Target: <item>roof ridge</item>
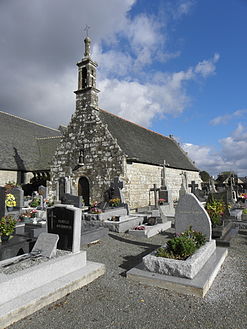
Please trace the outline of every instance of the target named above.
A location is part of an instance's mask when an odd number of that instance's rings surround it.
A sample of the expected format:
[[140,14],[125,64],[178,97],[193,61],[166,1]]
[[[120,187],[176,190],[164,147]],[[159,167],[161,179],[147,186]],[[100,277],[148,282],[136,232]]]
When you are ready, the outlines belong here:
[[16,118],[21,120],[26,121],[33,124],[46,128],[57,131],[60,131],[57,129],[53,128],[37,123],[27,119],[22,118],[13,114],[8,113],[3,111],[0,111],[0,113],[2,113]]
[[99,110],[109,114],[123,120],[132,124],[139,127],[144,129],[150,132],[158,135],[164,138],[171,139],[169,140],[174,140],[174,139],[168,136],[166,136],[152,130],[142,126],[134,122],[123,118],[117,115],[102,109],[99,109]]
[[40,140],[53,139],[60,138],[63,136],[50,136],[48,137],[36,137],[36,140]]

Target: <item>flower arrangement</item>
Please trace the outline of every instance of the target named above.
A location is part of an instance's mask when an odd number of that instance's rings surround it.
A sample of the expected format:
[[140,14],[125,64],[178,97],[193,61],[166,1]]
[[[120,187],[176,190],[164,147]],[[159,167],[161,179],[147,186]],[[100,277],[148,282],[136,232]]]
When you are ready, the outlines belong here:
[[114,198],[109,200],[109,205],[112,207],[118,207],[120,204],[120,199],[118,198]]
[[9,192],[6,196],[5,203],[7,207],[15,207],[16,205],[16,203],[14,195],[10,193]]
[[140,225],[136,227],[135,226],[134,230],[145,230],[145,226],[141,225]]
[[158,201],[159,205],[162,205],[166,202],[168,201],[163,198],[160,198]]
[[167,241],[166,247],[161,247],[157,249],[156,257],[162,257],[180,260],[184,260],[190,256],[206,242],[206,237],[200,232],[194,231],[191,226],[188,230],[171,239]]
[[14,216],[3,216],[0,221],[0,235],[3,236],[10,236],[14,231],[15,226],[17,221],[12,217]]
[[218,200],[212,200],[211,202],[207,202],[205,208],[209,215],[213,226],[220,225],[222,224],[222,218],[227,208],[225,202]]
[[96,207],[94,207],[90,209],[90,213],[94,214],[98,214],[102,213],[102,210]]
[[28,211],[27,211],[23,213],[19,216],[19,219],[22,221],[26,219],[36,218],[34,217],[36,217],[36,213],[39,212],[35,209],[32,210]]

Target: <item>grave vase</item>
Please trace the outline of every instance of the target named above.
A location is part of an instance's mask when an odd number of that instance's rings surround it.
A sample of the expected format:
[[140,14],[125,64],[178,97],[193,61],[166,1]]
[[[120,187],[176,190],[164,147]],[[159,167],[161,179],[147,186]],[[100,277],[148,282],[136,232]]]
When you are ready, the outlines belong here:
[[8,235],[2,235],[1,238],[2,243],[5,243],[9,240],[10,236]]

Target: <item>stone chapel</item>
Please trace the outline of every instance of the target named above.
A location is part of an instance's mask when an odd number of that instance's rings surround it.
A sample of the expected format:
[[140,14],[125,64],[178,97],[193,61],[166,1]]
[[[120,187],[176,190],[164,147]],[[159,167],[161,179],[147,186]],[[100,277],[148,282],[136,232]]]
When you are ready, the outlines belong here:
[[67,127],[63,129],[63,134],[59,139],[55,153],[50,162],[50,176],[52,189],[56,192],[58,198],[61,190],[77,195],[82,195],[85,203],[88,204],[94,201],[102,201],[105,192],[117,176],[125,184],[122,192],[127,203],[132,208],[149,205],[150,191],[155,183],[158,188],[162,185],[172,191],[173,199],[178,199],[181,185],[188,189],[189,182],[193,181],[200,186],[201,181],[198,169],[179,145],[171,136],[167,137],[149,130],[101,109],[98,104],[98,95],[99,91],[96,86],[97,63],[91,58],[90,49],[91,40],[87,36],[84,41],[85,45],[84,57],[78,64],[78,88],[75,92],[76,96],[76,109]]

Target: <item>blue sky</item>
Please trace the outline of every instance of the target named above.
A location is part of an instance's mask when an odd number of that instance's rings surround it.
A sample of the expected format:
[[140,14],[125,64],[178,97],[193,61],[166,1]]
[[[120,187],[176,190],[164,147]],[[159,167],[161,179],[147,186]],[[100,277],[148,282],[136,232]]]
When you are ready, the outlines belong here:
[[241,176],[247,175],[247,110],[246,97],[247,75],[247,39],[246,35],[247,19],[247,0],[241,0],[72,0],[0,0],[0,110],[10,113],[53,127],[68,123],[75,108],[75,97],[73,92],[76,88],[77,78],[76,62],[83,56],[83,29],[87,23],[90,27],[89,33],[92,40],[92,56],[99,63],[97,85],[100,90],[99,101],[100,107],[165,135],[173,134],[201,170],[207,170],[213,175],[226,170],[234,170]]

